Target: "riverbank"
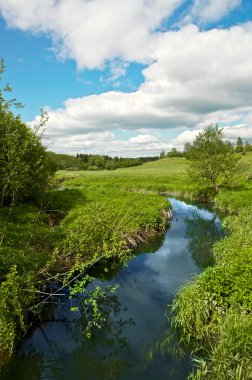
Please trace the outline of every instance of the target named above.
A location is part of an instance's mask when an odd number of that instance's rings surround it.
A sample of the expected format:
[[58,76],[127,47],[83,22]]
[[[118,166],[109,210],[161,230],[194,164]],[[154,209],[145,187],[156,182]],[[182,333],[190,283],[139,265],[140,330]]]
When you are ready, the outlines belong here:
[[65,189],[52,191],[45,196],[41,209],[31,205],[25,205],[0,209],[1,242],[0,250],[1,266],[0,309],[0,358],[2,363],[7,362],[15,349],[16,345],[31,326],[33,321],[40,319],[43,306],[52,301],[52,295],[58,293],[51,289],[51,284],[56,282],[65,287],[73,286],[73,280],[77,273],[84,274],[88,268],[99,261],[114,257],[122,262],[127,261],[132,249],[142,242],[155,234],[163,234],[171,216],[169,202],[158,194],[150,193],[136,192],[132,189],[128,190],[123,186],[114,186],[112,181],[109,186],[102,186],[92,181],[81,183],[74,181],[64,183]]
[[244,176],[237,179],[237,185],[232,189],[224,189],[214,198],[214,203],[217,208],[230,215],[223,222],[229,236],[214,245],[213,250],[215,265],[207,269],[190,284],[181,289],[172,307],[173,316],[170,321],[179,335],[179,341],[182,346],[191,350],[195,363],[195,370],[189,378],[194,380],[205,379],[250,379],[252,372],[251,358],[252,354],[252,271],[252,193],[251,172],[252,168],[251,155],[247,159],[249,165]]
[[[17,377],[29,380],[38,380],[42,378],[51,378],[58,380],[71,378],[75,380],[86,379],[97,379],[102,380],[121,379],[125,380],[140,379],[152,380],[157,374],[160,380],[169,379],[178,380],[185,379],[192,367],[189,356],[180,361],[171,356],[163,357],[159,354],[154,356],[152,361],[147,362],[147,354],[166,326],[164,311],[167,301],[171,302],[179,287],[189,281],[196,273],[200,273],[211,259],[211,247],[214,241],[223,236],[221,223],[214,211],[208,206],[196,205],[172,198],[169,198],[174,214],[171,224],[164,234],[156,236],[139,246],[127,260],[127,265],[122,265],[114,258],[108,261],[103,261],[93,267],[91,275],[94,279],[84,290],[79,292],[75,298],[69,299],[67,294],[61,296],[59,305],[55,304],[51,314],[26,337],[19,348],[19,353],[14,356],[4,379],[12,380]],[[92,314],[90,320],[90,310],[87,306],[88,293],[99,286],[103,291],[108,287],[113,287],[119,285],[117,291],[105,298],[100,297],[96,306],[103,316],[98,325],[90,326],[93,321]],[[74,308],[75,312],[69,312],[70,308]],[[200,254],[204,250],[204,258]],[[92,337],[86,336],[87,331]],[[87,326],[91,329],[86,331]]]

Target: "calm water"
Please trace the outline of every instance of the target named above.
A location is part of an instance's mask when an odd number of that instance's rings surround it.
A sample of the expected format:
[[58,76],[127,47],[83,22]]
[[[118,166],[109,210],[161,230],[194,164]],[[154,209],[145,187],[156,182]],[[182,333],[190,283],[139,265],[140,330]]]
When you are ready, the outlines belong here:
[[194,206],[174,199],[170,199],[173,209],[173,219],[170,227],[164,237],[156,239],[147,245],[140,247],[138,255],[130,260],[128,266],[106,274],[110,280],[99,280],[101,276],[95,281],[103,286],[110,284],[120,284],[115,296],[111,297],[109,306],[111,313],[104,329],[95,332],[90,340],[83,336],[84,321],[80,314],[69,312],[70,305],[67,298],[63,298],[60,307],[57,307],[52,318],[38,327],[24,340],[7,373],[0,375],[1,379],[16,380],[36,380],[40,379],[69,380],[120,379],[143,380],[185,379],[191,368],[190,360],[186,358],[181,361],[176,360],[169,356],[163,357],[157,353],[151,363],[146,363],[146,354],[152,347],[167,327],[164,315],[166,305],[171,302],[179,287],[187,282],[196,274],[201,272],[204,267],[211,264],[210,248],[215,240],[223,236],[220,220],[212,211]]

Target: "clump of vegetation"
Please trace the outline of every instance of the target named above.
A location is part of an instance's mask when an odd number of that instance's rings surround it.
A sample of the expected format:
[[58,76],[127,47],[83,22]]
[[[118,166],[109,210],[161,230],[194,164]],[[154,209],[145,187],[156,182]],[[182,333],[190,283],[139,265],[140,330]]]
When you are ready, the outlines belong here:
[[[251,315],[252,307],[251,295],[252,291],[251,272],[252,261],[251,248],[252,243],[251,232],[252,228],[251,209],[240,211],[239,216],[228,218],[225,223],[231,235],[223,240],[216,243],[214,247],[214,252],[216,263],[214,267],[209,268],[199,275],[194,283],[186,286],[181,290],[172,308],[174,315],[172,319],[173,326],[180,332],[180,342],[191,349],[196,354],[206,358],[199,361],[200,368],[192,378],[199,379],[203,378],[210,379],[214,378],[227,379],[233,378],[248,379],[252,369],[249,358],[252,354],[252,336],[250,330],[252,323]],[[241,377],[235,377],[237,373]]]
[[131,193],[119,191],[117,193],[113,191],[102,189],[104,190],[90,193],[86,190],[87,202],[71,210],[61,223],[66,235],[64,242],[66,252],[73,251],[75,256],[81,257],[87,259],[97,255],[118,256],[129,248],[133,248],[137,245],[139,241],[146,240],[152,232],[164,232],[167,222],[167,220],[162,216],[162,212],[169,207],[168,201],[154,194],[147,194],[144,196],[139,193]]
[[208,199],[216,195],[222,186],[230,186],[234,177],[241,169],[239,162],[240,156],[236,154],[234,146],[228,141],[223,141],[223,133],[221,129],[219,129],[217,125],[209,125],[195,139],[189,151],[188,157],[190,161],[190,166],[189,175],[190,181],[194,184],[196,197]]
[[[47,163],[46,152],[41,142],[41,130],[46,120],[46,115],[43,114],[40,122],[33,130],[21,121],[20,117],[14,115],[10,108],[13,105],[20,106],[13,100],[7,101],[4,97],[4,92],[10,92],[11,88],[7,86],[0,91],[0,206],[38,199],[39,194],[41,194],[48,184],[49,179],[52,175],[51,167]],[[5,69],[3,60],[0,61],[0,81]]]
[[[252,223],[250,202],[252,194],[252,190],[249,173],[250,167],[244,167],[245,175],[237,175],[239,164],[239,157],[229,145],[222,142],[222,135],[216,126],[210,126],[200,134],[190,151],[189,155],[192,160],[192,173],[197,174],[201,177],[198,182],[203,190],[210,188],[210,196],[216,193],[215,202],[219,209],[234,214],[225,219],[223,223],[229,233],[227,237],[215,244],[213,250],[215,265],[208,268],[196,278],[194,282],[183,287],[179,292],[172,306],[172,312],[171,323],[178,335],[180,345],[193,353],[197,367],[188,379],[249,379],[252,372],[251,360],[252,352],[251,316],[252,308],[252,283],[251,278],[252,256]],[[212,143],[216,145],[216,137],[219,142],[219,160],[225,152],[226,155],[219,166],[216,157],[211,158],[211,151],[216,152]],[[192,156],[204,146],[206,151],[202,152],[201,161],[206,163],[205,169],[210,168],[208,175],[196,156]],[[230,181],[236,173],[236,183],[230,186]],[[248,156],[245,161],[249,164],[252,157]],[[216,161],[216,168],[212,166]],[[226,161],[229,160],[233,167]]]
[[[54,232],[49,227],[47,215],[38,209],[34,204],[39,201],[48,184],[53,172],[47,158],[45,149],[41,142],[41,133],[47,116],[43,113],[40,123],[33,130],[21,121],[20,117],[13,114],[11,107],[21,107],[14,99],[6,100],[5,95],[11,92],[11,86],[7,85],[0,89],[0,362],[8,358],[13,351],[19,332],[26,329],[27,323],[27,313],[28,307],[37,296],[36,289],[40,277],[39,272],[44,265],[53,246]],[[0,60],[0,81],[5,69],[4,60]],[[24,202],[34,202],[33,205],[24,204]]]

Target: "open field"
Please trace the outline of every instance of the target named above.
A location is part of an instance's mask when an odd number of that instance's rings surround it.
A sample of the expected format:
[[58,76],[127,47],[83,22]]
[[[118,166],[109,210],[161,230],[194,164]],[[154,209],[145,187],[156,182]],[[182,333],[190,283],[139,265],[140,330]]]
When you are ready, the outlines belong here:
[[[58,171],[55,177],[57,182],[64,182],[64,187],[71,188],[77,188],[94,189],[91,191],[97,191],[98,188],[121,189],[133,191],[141,191],[145,192],[149,191],[160,192],[164,192],[168,194],[174,194],[186,196],[190,198],[193,190],[192,186],[187,175],[187,170],[189,166],[189,162],[184,158],[166,158],[154,162],[150,162],[140,166],[112,171],[106,171],[108,170],[89,172],[91,171]],[[241,162],[245,164],[246,168],[245,172],[237,176],[233,183],[233,187],[229,189],[223,189],[217,199],[224,199],[224,194],[228,194],[226,201],[231,203],[228,208],[226,204],[226,210],[231,211],[234,198],[242,198],[245,205],[251,200],[252,186],[252,180],[249,179],[252,177],[252,153],[248,153],[241,157]],[[218,205],[222,206],[219,201]],[[225,208],[223,203],[223,209]]]
[[67,180],[63,185],[67,187],[91,187],[95,188],[100,187],[129,190],[143,191],[166,192],[170,193],[179,191],[183,193],[188,191],[188,185],[186,182],[186,169],[188,166],[188,161],[183,158],[174,158],[172,159],[164,159],[157,161],[147,163],[143,165],[130,168],[120,169],[113,171],[96,171],[92,172],[88,171],[59,171],[56,175],[56,180],[61,181],[65,179]]

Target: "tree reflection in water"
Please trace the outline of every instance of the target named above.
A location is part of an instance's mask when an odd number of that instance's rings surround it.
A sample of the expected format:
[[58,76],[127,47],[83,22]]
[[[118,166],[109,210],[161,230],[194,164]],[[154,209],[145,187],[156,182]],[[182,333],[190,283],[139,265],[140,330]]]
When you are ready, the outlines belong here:
[[192,216],[185,218],[186,226],[186,232],[185,236],[188,240],[187,248],[189,252],[194,260],[197,266],[202,269],[214,264],[214,259],[212,251],[212,247],[215,241],[220,239],[224,237],[225,235],[218,218],[214,213],[212,218],[205,218],[201,216],[196,212]]
[[131,350],[128,339],[124,336],[123,331],[124,326],[129,325],[134,325],[133,319],[124,320],[121,316],[123,312],[121,304],[116,294],[109,294],[100,302],[100,309],[103,310],[101,328],[92,329],[92,335],[90,339],[86,338],[83,333],[89,321],[87,316],[80,307],[78,312],[70,312],[71,305],[68,297],[62,298],[60,307],[56,308],[55,315],[52,320],[43,323],[31,333],[31,336],[26,339],[21,347],[22,355],[15,355],[11,364],[6,372],[1,372],[1,379],[7,379],[18,380],[23,379],[27,380],[42,379],[66,380],[83,379],[99,379],[110,380],[119,379],[126,369],[130,367],[128,356]]
[[[116,294],[107,294],[105,298],[99,299],[99,312],[102,314],[100,326],[92,328],[92,334],[90,339],[84,337],[84,342],[82,342],[82,349],[77,351],[74,355],[73,360],[76,364],[75,371],[77,378],[81,378],[81,372],[83,375],[83,367],[78,364],[85,361],[85,368],[87,368],[88,379],[103,379],[108,380],[119,379],[126,369],[131,366],[127,358],[130,351],[130,345],[128,340],[123,334],[123,326],[136,324],[132,318],[124,320],[120,317],[122,314],[121,305]],[[74,339],[77,340],[81,331],[85,331],[87,325],[92,319],[92,310],[89,310],[90,315],[81,312],[73,332]]]

